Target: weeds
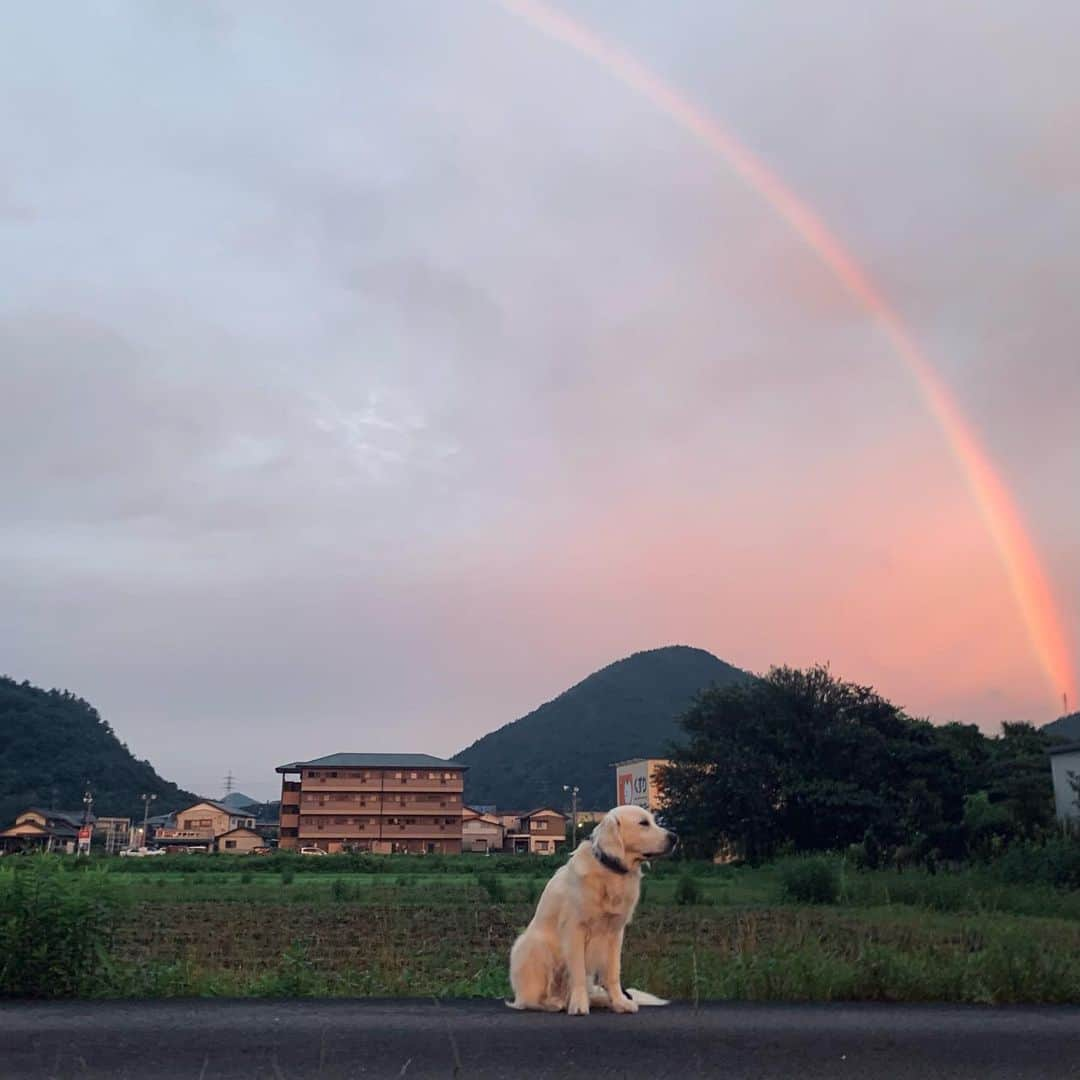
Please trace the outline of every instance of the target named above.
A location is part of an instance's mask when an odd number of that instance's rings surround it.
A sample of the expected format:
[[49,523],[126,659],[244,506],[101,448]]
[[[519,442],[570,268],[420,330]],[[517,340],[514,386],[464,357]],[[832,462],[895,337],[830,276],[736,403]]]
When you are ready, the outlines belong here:
[[62,872],[59,859],[48,855],[29,858],[27,872],[0,871],[0,994],[39,997],[61,997],[90,994],[108,973],[109,947],[118,919],[120,904],[115,892],[103,888],[100,874],[74,876]]

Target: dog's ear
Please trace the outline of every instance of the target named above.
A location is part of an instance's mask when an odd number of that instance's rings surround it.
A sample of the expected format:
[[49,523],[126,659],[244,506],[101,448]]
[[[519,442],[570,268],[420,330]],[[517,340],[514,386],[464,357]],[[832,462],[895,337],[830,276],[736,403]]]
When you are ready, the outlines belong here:
[[598,848],[610,857],[625,865],[625,850],[618,815],[613,811],[609,811],[595,828],[591,836],[594,847]]

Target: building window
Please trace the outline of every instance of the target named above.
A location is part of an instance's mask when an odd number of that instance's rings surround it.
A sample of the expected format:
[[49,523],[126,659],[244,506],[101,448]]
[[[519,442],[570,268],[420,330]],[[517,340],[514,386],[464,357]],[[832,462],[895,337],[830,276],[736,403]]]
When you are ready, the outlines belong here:
[[225,845],[226,849],[235,849],[238,843],[234,840],[226,840]]
[[336,771],[330,771],[328,775],[332,778],[337,778],[338,774]]
[[319,774],[317,770],[309,770],[307,773],[308,778],[316,778]]

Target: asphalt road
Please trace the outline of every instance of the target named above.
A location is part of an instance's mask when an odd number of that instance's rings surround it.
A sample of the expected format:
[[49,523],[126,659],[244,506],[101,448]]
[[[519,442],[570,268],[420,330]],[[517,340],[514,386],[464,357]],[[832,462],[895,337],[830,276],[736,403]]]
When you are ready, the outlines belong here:
[[588,1017],[517,1013],[496,1002],[360,1001],[181,1001],[73,1003],[0,1002],[0,1078],[100,1078],[222,1080],[370,1077],[536,1077],[643,1078],[717,1076],[727,1080],[787,1078],[975,1078],[1080,1077],[1080,1008],[989,1008],[858,1005],[805,1006],[718,1004],[644,1009],[633,1017],[594,1013]]

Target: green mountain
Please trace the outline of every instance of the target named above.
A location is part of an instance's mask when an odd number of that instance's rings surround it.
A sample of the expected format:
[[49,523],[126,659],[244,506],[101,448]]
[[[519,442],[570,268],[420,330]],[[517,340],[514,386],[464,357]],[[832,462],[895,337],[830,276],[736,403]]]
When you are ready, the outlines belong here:
[[94,813],[105,816],[142,816],[141,795],[144,791],[158,796],[152,812],[162,814],[194,801],[197,797],[160,777],[148,762],[137,760],[90,704],[68,691],[44,690],[0,675],[0,829],[8,826],[19,812],[31,806],[80,810],[87,783],[94,796]]
[[713,684],[721,686],[752,677],[703,650],[682,646],[670,646],[636,654],[607,666],[529,714],[481,738],[453,757],[471,768],[466,774],[465,801],[519,810],[547,804],[560,807],[568,803],[563,784],[579,786],[578,809],[606,809],[613,804],[615,793],[613,762],[637,757],[663,756],[668,742],[680,738],[676,721],[700,691]]
[[1042,731],[1046,734],[1069,742],[1080,741],[1080,711],[1063,716],[1043,726]]

